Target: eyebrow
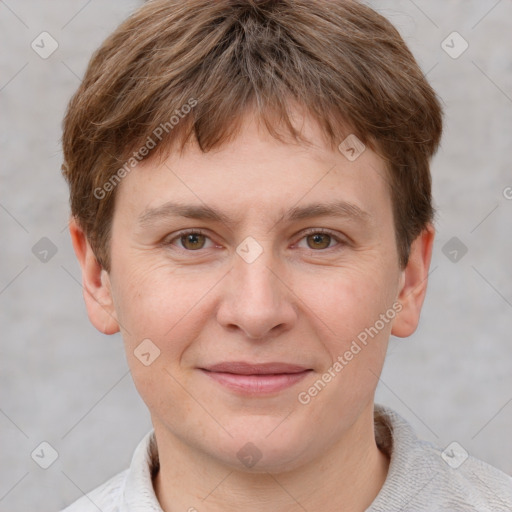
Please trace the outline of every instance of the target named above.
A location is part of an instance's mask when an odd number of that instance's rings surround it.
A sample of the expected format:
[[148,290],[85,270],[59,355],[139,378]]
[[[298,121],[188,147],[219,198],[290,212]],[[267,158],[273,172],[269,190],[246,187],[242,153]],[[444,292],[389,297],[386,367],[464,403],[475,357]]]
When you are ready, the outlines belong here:
[[[138,217],[138,224],[143,228],[147,228],[154,223],[172,217],[181,217],[199,220],[208,220],[222,223],[231,228],[241,223],[232,219],[224,213],[214,209],[205,205],[191,205],[174,202],[167,202],[162,205],[151,209],[146,210]],[[322,216],[341,217],[363,222],[370,220],[370,215],[355,204],[344,201],[339,201],[328,203],[315,203],[303,206],[294,207],[280,217],[276,223],[295,221]]]

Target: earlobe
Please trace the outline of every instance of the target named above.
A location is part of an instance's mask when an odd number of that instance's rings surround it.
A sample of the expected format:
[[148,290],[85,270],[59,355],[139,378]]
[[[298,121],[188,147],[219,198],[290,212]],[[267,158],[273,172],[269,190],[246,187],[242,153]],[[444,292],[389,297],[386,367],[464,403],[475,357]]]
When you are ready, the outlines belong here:
[[98,262],[84,232],[80,227],[76,219],[72,217],[69,224],[69,228],[73,247],[81,268],[82,274],[82,282],[83,294],[89,318],[92,324],[101,332],[105,334],[113,334],[119,331],[119,327],[112,297],[111,285],[109,275],[101,266]]
[[409,337],[417,328],[423,303],[425,298],[427,286],[429,269],[431,260],[433,244],[435,233],[434,228],[430,223],[413,242],[411,245],[410,255],[406,268],[402,271],[398,299],[402,305],[402,309],[393,324],[391,334],[398,337]]

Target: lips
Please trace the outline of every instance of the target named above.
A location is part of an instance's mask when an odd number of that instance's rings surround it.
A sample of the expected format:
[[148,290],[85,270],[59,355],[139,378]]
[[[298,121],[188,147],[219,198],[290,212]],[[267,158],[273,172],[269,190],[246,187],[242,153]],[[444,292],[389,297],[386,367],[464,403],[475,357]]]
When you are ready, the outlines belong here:
[[238,361],[234,362],[225,362],[217,364],[201,369],[204,374],[224,387],[241,394],[252,395],[260,395],[276,393],[292,386],[304,378],[312,369],[302,366],[293,364],[278,362],[261,363],[259,364]]
[[208,371],[222,373],[228,373],[242,375],[261,375],[284,374],[293,374],[302,372],[309,369],[306,367],[286,363],[274,362],[255,364],[244,362],[223,362],[203,369]]

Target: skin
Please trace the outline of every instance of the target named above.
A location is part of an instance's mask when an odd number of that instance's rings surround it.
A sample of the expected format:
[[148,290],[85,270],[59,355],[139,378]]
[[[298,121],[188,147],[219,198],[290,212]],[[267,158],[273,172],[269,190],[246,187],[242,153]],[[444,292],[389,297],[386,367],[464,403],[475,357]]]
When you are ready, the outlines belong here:
[[[364,510],[371,504],[385,481],[390,460],[374,443],[373,401],[390,334],[406,338],[416,329],[425,294],[434,233],[430,224],[413,243],[407,268],[401,270],[396,246],[391,202],[384,161],[368,148],[353,162],[327,146],[317,125],[305,116],[301,130],[312,143],[311,147],[273,138],[249,116],[235,139],[204,155],[194,143],[180,158],[174,153],[164,162],[145,160],[119,184],[112,228],[110,273],[100,267],[83,232],[72,218],[70,229],[74,248],[82,269],[85,302],[91,322],[105,335],[121,331],[131,372],[138,391],[149,408],[156,435],[161,466],[153,486],[164,511],[231,511],[313,511]],[[241,396],[210,379],[199,368],[221,361],[261,362],[278,361],[302,365],[312,369],[300,383],[267,396]],[[401,304],[401,311],[307,404],[299,403],[298,394],[308,390],[350,346],[357,335],[373,324],[396,303]],[[217,209],[237,223],[228,227],[224,222],[164,216],[141,227],[139,217],[170,200]],[[366,212],[366,218],[319,216],[289,222],[282,216],[293,207],[343,200]],[[143,365],[133,352],[148,337],[161,353],[149,366]],[[236,253],[237,247],[250,235],[264,251],[250,264]],[[262,455],[253,467],[244,467],[236,453],[250,441]],[[187,242],[178,231],[191,228],[201,229],[205,236]],[[316,227],[332,231],[332,237],[314,235]],[[312,235],[303,232],[314,227]]]

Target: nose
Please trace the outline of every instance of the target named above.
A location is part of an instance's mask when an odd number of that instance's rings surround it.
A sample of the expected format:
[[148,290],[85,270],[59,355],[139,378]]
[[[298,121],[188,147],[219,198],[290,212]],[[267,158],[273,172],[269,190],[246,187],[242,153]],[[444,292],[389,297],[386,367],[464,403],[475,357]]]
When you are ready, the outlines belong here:
[[233,267],[224,281],[221,304],[217,312],[217,320],[224,328],[232,330],[238,329],[242,331],[247,338],[255,340],[265,340],[276,336],[292,328],[297,319],[297,312],[294,306],[294,294],[281,265],[275,259],[270,250],[265,250],[256,260],[249,263],[235,253]]

